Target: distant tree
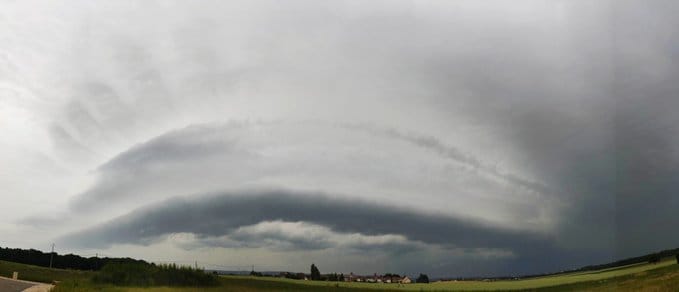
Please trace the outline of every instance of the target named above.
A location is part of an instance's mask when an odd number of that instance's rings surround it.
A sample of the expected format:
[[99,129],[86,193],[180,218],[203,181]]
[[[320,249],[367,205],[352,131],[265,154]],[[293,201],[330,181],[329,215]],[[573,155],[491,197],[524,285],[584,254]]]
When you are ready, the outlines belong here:
[[333,274],[328,274],[327,277],[328,281],[337,281],[338,279],[338,275],[335,273],[331,273]]
[[[346,280],[345,279],[343,274],[342,272],[339,276],[338,281],[342,282]],[[678,256],[678,262],[679,260],[679,254]]]
[[92,279],[93,282],[100,283],[106,283],[124,286],[148,286],[152,285],[165,286],[213,286],[219,284],[218,276],[210,273],[206,273],[203,269],[198,269],[188,266],[177,266],[176,264],[154,265],[147,263],[123,261],[117,262],[112,261],[106,264]]
[[416,280],[416,283],[429,283],[429,279],[427,275],[425,274],[420,274]]
[[286,272],[285,274],[285,278],[301,280],[305,278],[305,277],[304,273],[292,273]]
[[[146,263],[145,261],[128,258],[109,258],[91,257],[87,258],[71,254],[61,255],[57,253],[53,253],[53,267],[63,269],[90,270],[99,270],[108,263],[113,262]],[[50,252],[45,253],[41,251],[32,249],[4,248],[0,247],[0,260],[10,261],[15,262],[46,267],[50,267],[50,257],[52,257],[52,253]]]
[[679,254],[678,254],[674,257],[676,257],[676,260],[679,265]]
[[653,256],[650,256],[648,261],[649,263],[653,263],[654,264],[659,262],[660,260],[660,256],[656,255],[651,255]]
[[319,269],[312,263],[310,270],[310,274],[311,280],[319,280],[321,279],[321,275]]

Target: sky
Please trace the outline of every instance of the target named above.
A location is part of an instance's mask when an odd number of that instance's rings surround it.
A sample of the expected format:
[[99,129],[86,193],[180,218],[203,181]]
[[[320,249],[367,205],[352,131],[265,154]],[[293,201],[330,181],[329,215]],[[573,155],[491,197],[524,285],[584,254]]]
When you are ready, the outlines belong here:
[[1,1],[0,9],[0,246],[48,250],[54,242],[57,252],[94,256],[129,256],[155,262],[197,263],[207,269],[307,271],[312,262],[323,272],[426,274],[436,277],[514,275],[560,271],[679,246],[679,234],[672,230],[679,222],[679,139],[677,43],[679,6],[671,1],[520,0],[516,1],[76,1]]

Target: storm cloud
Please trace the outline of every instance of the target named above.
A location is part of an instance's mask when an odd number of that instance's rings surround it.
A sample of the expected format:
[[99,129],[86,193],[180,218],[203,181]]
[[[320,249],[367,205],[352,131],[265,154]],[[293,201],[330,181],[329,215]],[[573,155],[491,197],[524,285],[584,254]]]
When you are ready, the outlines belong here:
[[[215,248],[246,249],[261,248],[292,253],[318,250],[327,252],[340,251],[347,255],[356,254],[374,257],[380,253],[407,259],[408,265],[404,270],[433,269],[431,265],[423,265],[422,258],[437,255],[432,261],[466,275],[472,275],[488,268],[478,264],[490,261],[495,262],[497,271],[513,268],[516,273],[535,273],[543,269],[553,270],[565,267],[577,267],[578,263],[597,255],[589,249],[560,247],[553,235],[541,232],[513,230],[469,218],[419,211],[389,204],[357,199],[341,199],[349,196],[282,190],[252,190],[248,191],[214,193],[174,198],[140,208],[122,216],[62,237],[56,241],[62,245],[93,250],[119,245],[132,245],[152,246],[165,242],[192,251]],[[555,253],[563,256],[544,260]],[[434,271],[433,275],[446,275],[440,271]]]
[[[0,12],[0,180],[2,245],[47,249],[56,237],[67,251],[178,260],[215,259],[214,264],[269,264],[293,271],[309,268],[295,259],[310,258],[331,270],[375,272],[387,269],[457,275],[538,272],[592,264],[678,246],[679,236],[668,230],[677,224],[679,159],[677,61],[678,5],[671,1],[599,1],[571,0],[463,1],[291,1],[202,1],[197,5],[176,1],[74,1],[66,5],[35,1],[2,2]],[[360,249],[385,251],[367,259]],[[404,251],[402,257],[390,257],[388,251]]]
[[[225,124],[194,125],[167,133],[129,149],[97,168],[98,182],[87,191],[74,198],[71,205],[76,212],[94,212],[118,204],[133,202],[137,204],[193,192],[245,186],[268,186],[299,187],[306,183],[306,189],[315,189],[362,192],[369,185],[381,186],[380,195],[373,189],[370,197],[375,200],[427,208],[434,202],[445,203],[448,199],[445,195],[458,186],[456,197],[458,203],[448,207],[461,213],[466,200],[474,200],[475,194],[503,191],[509,193],[494,197],[504,203],[493,211],[498,219],[488,212],[484,219],[509,224],[508,220],[533,221],[537,225],[532,228],[544,228],[550,222],[538,222],[544,214],[557,208],[558,196],[543,186],[484,165],[482,161],[434,138],[416,134],[404,134],[392,129],[381,129],[375,126],[337,125],[320,122],[233,122]],[[512,218],[502,217],[512,207],[523,211],[521,217]],[[419,193],[421,202],[408,202],[414,192]],[[429,185],[420,185],[418,177],[429,180]],[[526,200],[539,198],[540,204],[532,204]],[[415,169],[425,170],[426,174],[414,173]],[[493,208],[493,203],[485,205],[489,210]],[[450,212],[450,209],[437,209],[441,212]],[[108,205],[98,204],[105,199]],[[522,223],[522,228],[531,228]]]
[[142,243],[151,238],[171,233],[192,233],[205,236],[218,236],[227,234],[241,226],[253,225],[265,221],[309,222],[327,226],[336,231],[348,233],[359,233],[368,235],[401,234],[412,240],[468,248],[473,247],[490,248],[530,246],[546,241],[546,236],[525,232],[511,231],[461,218],[421,213],[392,206],[356,200],[333,199],[317,193],[302,194],[286,191],[270,191],[241,194],[219,194],[196,200],[182,199],[175,199],[159,204],[149,206],[77,234],[66,236],[72,244],[80,244],[84,246],[103,246],[119,243]]

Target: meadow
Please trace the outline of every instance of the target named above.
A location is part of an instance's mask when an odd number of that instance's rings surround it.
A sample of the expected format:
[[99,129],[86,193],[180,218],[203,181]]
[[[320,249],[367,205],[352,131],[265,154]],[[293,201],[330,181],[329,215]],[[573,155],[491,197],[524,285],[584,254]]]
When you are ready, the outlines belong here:
[[679,266],[674,259],[669,258],[655,264],[645,263],[592,271],[578,272],[519,280],[483,281],[457,281],[435,282],[427,284],[392,284],[307,281],[278,278],[242,276],[219,276],[219,285],[210,287],[120,287],[109,284],[96,283],[91,280],[97,272],[52,269],[0,261],[0,275],[7,276],[13,271],[19,271],[22,279],[45,282],[60,281],[53,292],[97,291],[120,292],[124,291],[143,292],[243,291],[496,291],[519,290],[542,291],[671,291],[679,286]]
[[[275,278],[258,278],[262,281],[270,281],[282,283],[302,283],[306,285],[320,287],[331,287],[335,285],[339,287],[367,290],[372,289],[388,289],[392,291],[492,291],[515,290],[552,290],[575,291],[594,289],[608,289],[619,290],[629,286],[631,291],[641,287],[656,287],[660,284],[670,287],[679,287],[679,266],[674,258],[668,258],[654,264],[644,263],[593,271],[577,272],[518,280],[480,281],[451,281],[435,282],[427,284],[394,284],[345,282],[337,284],[330,282],[305,281]],[[233,279],[252,278],[246,277],[229,276]],[[659,278],[663,280],[656,282]]]

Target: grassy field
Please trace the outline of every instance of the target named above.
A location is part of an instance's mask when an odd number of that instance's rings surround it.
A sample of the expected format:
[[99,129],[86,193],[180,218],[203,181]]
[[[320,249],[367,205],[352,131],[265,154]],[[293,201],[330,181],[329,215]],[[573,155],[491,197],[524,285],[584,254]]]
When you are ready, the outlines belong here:
[[4,261],[0,261],[0,276],[7,277],[12,277],[12,272],[19,272],[19,279],[24,280],[47,283],[52,283],[52,281],[73,280],[79,280],[84,281],[92,277],[94,274],[93,272],[85,271],[66,270],[58,269],[52,269],[41,267]]
[[61,281],[52,292],[100,291],[105,292],[131,291],[136,292],[249,291],[416,291],[475,291],[508,290],[557,291],[675,291],[679,285],[679,267],[673,259],[668,259],[656,264],[639,264],[594,271],[573,273],[520,280],[493,281],[489,282],[479,281],[438,282],[427,284],[408,284],[344,283],[307,281],[265,277],[231,276],[220,277],[220,286],[205,288],[150,287],[150,288],[123,287],[95,284],[90,281],[95,272],[52,269],[0,261],[0,276],[10,276],[12,271],[19,271],[21,279],[45,282]]

